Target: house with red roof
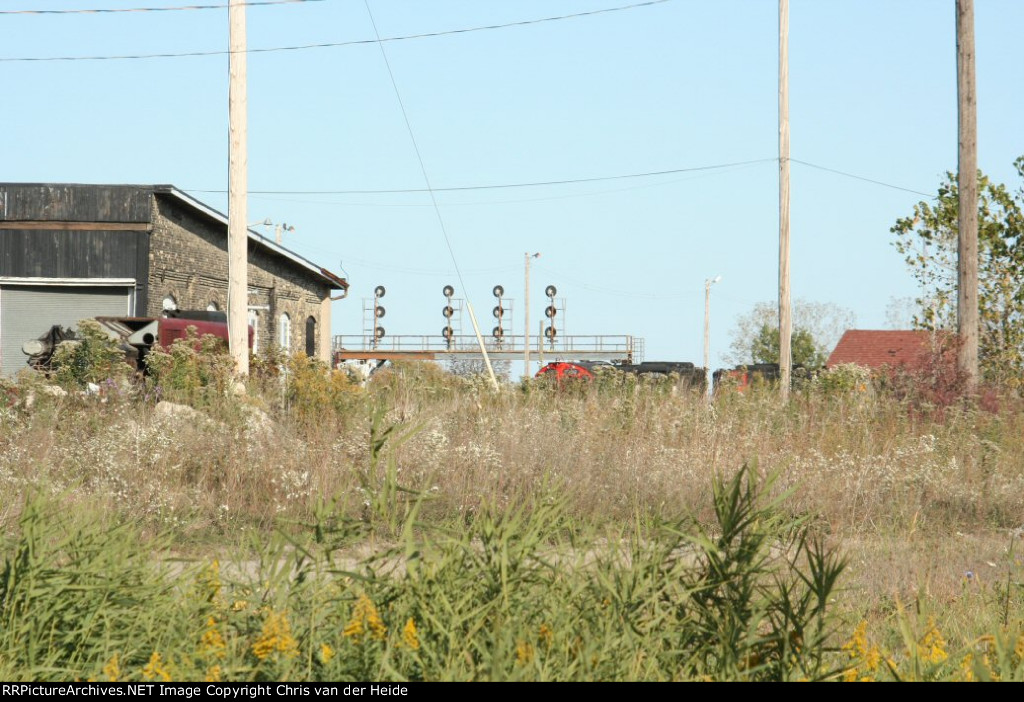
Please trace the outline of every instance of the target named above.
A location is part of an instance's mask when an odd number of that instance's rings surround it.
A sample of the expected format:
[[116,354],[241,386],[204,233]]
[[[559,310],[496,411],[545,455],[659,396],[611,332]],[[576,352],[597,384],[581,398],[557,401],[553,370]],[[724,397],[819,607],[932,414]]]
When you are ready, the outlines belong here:
[[933,332],[918,330],[846,330],[825,364],[830,368],[837,365],[851,363],[871,368],[892,367],[904,366],[910,368],[918,366],[927,358],[927,353],[933,340]]

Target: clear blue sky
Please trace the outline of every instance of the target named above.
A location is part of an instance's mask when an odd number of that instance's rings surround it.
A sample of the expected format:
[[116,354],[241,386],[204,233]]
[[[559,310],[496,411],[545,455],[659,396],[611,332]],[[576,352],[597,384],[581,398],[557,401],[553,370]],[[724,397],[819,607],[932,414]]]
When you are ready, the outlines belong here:
[[[777,4],[775,0],[669,0],[651,6],[529,25],[384,43],[430,181],[435,188],[592,178],[771,159],[777,155]],[[544,286],[553,282],[567,299],[569,334],[630,334],[645,337],[648,360],[702,360],[703,280],[721,274],[712,296],[712,361],[718,367],[735,317],[777,294],[778,226],[777,165],[769,161],[726,169],[568,185],[437,192],[437,201],[471,299],[490,329],[491,287],[498,282],[521,305],[524,251],[542,252],[532,280],[533,320],[540,318]],[[957,167],[954,0],[791,0],[790,70],[792,158],[933,194],[943,172]],[[4,145],[0,181],[173,184],[225,212],[227,182],[227,56],[101,61],[1,62]],[[424,180],[378,45],[370,44],[252,54],[249,59],[249,181],[252,191],[421,190]],[[250,195],[249,221],[271,219],[296,226],[285,245],[332,270],[345,269],[352,294],[333,308],[334,333],[360,333],[363,297],[385,284],[388,334],[439,334],[444,284],[459,285],[428,194]],[[888,229],[922,196],[792,164],[792,284],[794,296],[852,308],[860,328],[882,328],[889,299],[916,293]],[[224,51],[229,40],[226,9],[148,13],[41,15],[0,14],[0,58],[81,56]],[[1024,3],[1014,0],[976,0],[980,167],[997,179],[1018,186],[1011,162],[1024,151],[1020,104],[1024,90]],[[435,0],[369,0],[381,37],[392,37],[530,20],[628,5],[630,0]],[[363,0],[329,0],[248,8],[251,49],[371,40],[375,37]],[[154,7],[194,4],[197,0],[1,0],[0,10]]]

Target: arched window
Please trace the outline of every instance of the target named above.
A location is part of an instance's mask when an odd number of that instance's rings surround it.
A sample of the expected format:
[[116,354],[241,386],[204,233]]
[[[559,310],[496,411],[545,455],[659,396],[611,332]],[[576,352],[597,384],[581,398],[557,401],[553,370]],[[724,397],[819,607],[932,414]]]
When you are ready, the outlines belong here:
[[280,317],[279,326],[279,347],[286,352],[290,352],[291,348],[291,327],[290,318],[287,313],[282,313]]
[[248,324],[253,330],[252,352],[255,354],[259,352],[259,318],[258,311],[249,309],[248,314]]
[[169,294],[163,298],[162,303],[162,310],[165,312],[170,312],[178,310],[178,305],[176,299],[173,295]]
[[305,350],[306,356],[311,358],[315,356],[316,340],[316,319],[312,316],[307,318],[305,326]]
[[205,310],[213,312],[215,311],[219,311],[219,309],[218,305],[215,301],[211,301],[207,306]]

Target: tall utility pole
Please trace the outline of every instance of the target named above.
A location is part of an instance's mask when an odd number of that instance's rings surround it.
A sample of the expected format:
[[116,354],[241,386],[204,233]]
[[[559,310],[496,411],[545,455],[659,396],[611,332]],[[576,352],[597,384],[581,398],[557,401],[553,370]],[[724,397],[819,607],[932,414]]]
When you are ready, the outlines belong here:
[[958,192],[959,196],[958,229],[958,332],[960,339],[959,368],[966,378],[969,392],[974,392],[979,381],[978,233],[977,132],[977,110],[975,72],[974,15],[973,0],[956,0],[957,65],[958,79]]
[[525,377],[530,378],[530,355],[531,351],[530,328],[530,319],[529,315],[530,307],[529,295],[530,285],[530,258],[540,258],[540,253],[525,253],[525,260],[524,316],[525,314],[524,327],[524,371]]
[[710,352],[710,296],[711,286],[721,280],[721,276],[717,276],[713,279],[706,279],[705,284],[705,307],[704,330],[704,359],[706,397],[711,399]]
[[788,400],[791,382],[792,355],[791,349],[792,325],[790,291],[790,144],[788,86],[788,53],[789,7],[788,0],[779,0],[779,228],[779,292],[780,388],[782,401]]
[[249,371],[248,325],[247,226],[247,85],[245,0],[229,0],[229,193],[228,216],[228,301],[227,307],[229,347],[237,375],[247,376]]

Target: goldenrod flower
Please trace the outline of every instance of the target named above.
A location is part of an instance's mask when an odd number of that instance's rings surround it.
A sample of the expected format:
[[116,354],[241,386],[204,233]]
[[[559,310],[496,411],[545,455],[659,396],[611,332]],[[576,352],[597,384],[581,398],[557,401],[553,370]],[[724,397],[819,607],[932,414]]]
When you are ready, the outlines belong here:
[[220,572],[219,561],[215,559],[210,565],[201,572],[197,578],[197,582],[201,597],[209,602],[215,601],[219,596],[222,589],[222,583],[220,577]]
[[412,650],[418,650],[420,645],[418,637],[418,633],[415,624],[414,620],[411,616],[404,626],[402,632],[402,642]]
[[538,634],[539,641],[543,644],[545,648],[550,648],[553,642],[553,632],[546,624],[542,624],[539,629]]
[[113,656],[102,669],[103,674],[107,677],[107,681],[114,682],[118,681],[120,677],[120,671],[118,659],[118,654],[115,653]]
[[386,637],[387,629],[380,617],[378,610],[368,596],[361,594],[354,605],[351,617],[343,631],[343,636],[352,638],[358,642],[364,634],[369,633],[371,637],[377,640],[382,640]]
[[161,656],[158,652],[154,651],[151,656],[148,663],[142,670],[144,680],[152,680],[159,679],[164,682],[171,682],[171,677],[162,660]]
[[205,677],[205,682],[222,682],[222,670],[220,665],[215,665],[207,670]]
[[295,657],[298,653],[298,644],[290,632],[290,625],[285,613],[276,613],[270,609],[263,624],[260,637],[252,645],[252,652],[257,659],[263,660],[276,652],[286,657]]
[[929,627],[918,643],[918,654],[923,661],[931,663],[940,663],[946,660],[948,656],[945,649],[946,643],[938,629],[933,617],[929,617],[927,626]]
[[861,677],[859,672],[873,673],[878,669],[882,661],[881,653],[877,645],[869,644],[867,636],[867,620],[862,620],[855,630],[851,639],[841,647],[847,653],[854,666],[844,671],[844,681],[853,682],[858,680],[865,681],[871,680],[870,676]]
[[211,656],[219,658],[224,658],[226,654],[226,643],[219,631],[216,624],[216,620],[212,616],[207,619],[207,627],[201,638],[199,649],[200,654],[206,656]]
[[325,664],[329,662],[333,658],[335,654],[334,650],[326,642],[321,644],[320,656],[321,662]]
[[521,640],[517,642],[516,649],[516,663],[523,666],[533,660],[534,654],[534,648],[530,643]]

